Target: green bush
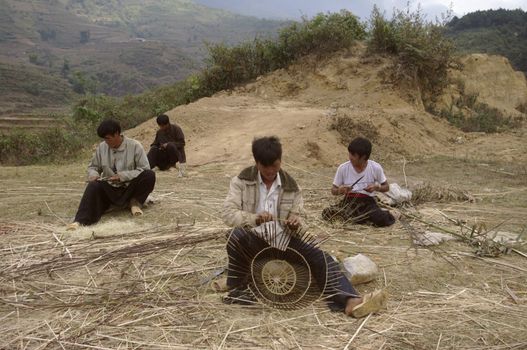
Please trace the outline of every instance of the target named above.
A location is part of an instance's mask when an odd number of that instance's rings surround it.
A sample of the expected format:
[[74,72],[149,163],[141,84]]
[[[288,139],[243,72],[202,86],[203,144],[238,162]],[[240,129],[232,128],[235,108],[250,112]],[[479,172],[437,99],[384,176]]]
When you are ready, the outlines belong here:
[[339,13],[327,14],[319,14],[309,21],[305,17],[301,23],[295,23],[281,30],[277,40],[259,39],[233,47],[228,47],[223,44],[208,45],[209,58],[207,67],[200,76],[203,96],[225,89],[229,89],[240,83],[246,82],[258,76],[280,68],[286,67],[296,60],[307,55],[314,54],[320,57],[350,46],[356,40],[364,39],[366,35],[365,28],[351,12],[343,10]]
[[3,134],[0,138],[0,164],[23,165],[53,162],[61,162],[72,158],[80,154],[86,145],[86,141],[93,138],[88,135],[87,130],[80,126],[75,129],[68,127],[57,127],[42,131],[37,132],[20,129],[11,131],[7,134]]
[[86,76],[83,72],[75,72],[70,77],[69,75],[68,80],[72,86],[73,91],[79,94],[96,93],[97,89],[97,81],[91,77]]
[[38,83],[36,83],[33,81],[29,82],[22,82],[21,85],[24,91],[34,96],[38,96],[40,95],[42,91],[42,86]]
[[501,111],[486,104],[482,103],[474,103],[470,114],[463,113],[461,108],[456,112],[444,110],[439,113],[439,115],[445,118],[453,125],[465,132],[477,132],[494,133],[514,128],[520,125],[521,120],[505,116]]
[[119,121],[123,129],[127,129],[132,128],[153,117],[176,107],[176,106],[188,103],[202,97],[201,80],[192,77],[184,81],[175,84],[171,86],[163,87],[134,96],[129,95],[122,98],[111,97],[104,95],[87,95],[73,107],[74,112],[73,116],[76,121],[87,123],[94,126],[102,120],[106,118],[111,118]]
[[30,54],[29,57],[29,62],[33,64],[38,64],[38,55],[36,54]]
[[375,6],[370,19],[371,34],[368,46],[371,51],[396,55],[397,61],[396,79],[410,81],[416,81],[419,85],[423,94],[423,102],[429,102],[442,91],[447,84],[447,71],[453,62],[453,56],[454,46],[451,40],[444,35],[445,26],[441,23],[434,23],[426,21],[420,11],[412,12],[395,10],[392,20],[388,21]]

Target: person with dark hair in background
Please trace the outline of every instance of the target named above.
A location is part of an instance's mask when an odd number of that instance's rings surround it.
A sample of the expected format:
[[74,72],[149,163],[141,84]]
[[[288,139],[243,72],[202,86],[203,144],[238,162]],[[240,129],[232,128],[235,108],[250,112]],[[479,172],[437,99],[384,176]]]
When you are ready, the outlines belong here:
[[234,228],[228,238],[227,249],[229,260],[228,265],[226,286],[230,291],[224,301],[228,303],[240,303],[244,304],[252,302],[252,296],[247,290],[250,277],[243,265],[246,260],[247,247],[262,246],[270,246],[283,250],[288,247],[301,252],[314,268],[311,273],[318,286],[324,286],[328,280],[336,281],[336,285],[332,285],[331,290],[325,290],[329,306],[332,310],[341,311],[349,316],[363,317],[384,307],[387,297],[385,291],[379,290],[360,297],[332,257],[318,248],[313,246],[306,252],[307,247],[296,234],[302,225],[303,201],[301,191],[295,180],[285,171],[281,169],[282,147],[279,138],[272,136],[255,139],[251,145],[255,164],[242,170],[240,174],[232,178],[229,191],[223,206],[222,217],[225,223]]
[[376,201],[374,195],[374,191],[385,192],[389,191],[389,185],[381,165],[374,161],[369,159],[372,149],[372,145],[369,140],[361,137],[357,137],[351,141],[348,147],[349,160],[339,166],[333,181],[333,185],[331,191],[332,195],[342,195],[345,197],[337,204],[329,207],[323,210],[322,217],[326,220],[330,220],[334,218],[339,218],[345,220],[350,220],[359,224],[370,223],[378,227],[383,227],[392,225],[395,221],[394,217],[389,211],[380,209]]
[[157,167],[161,170],[166,170],[175,166],[178,161],[179,163],[179,177],[185,176],[186,167],[185,142],[183,131],[177,124],[171,124],[168,116],[164,114],[157,116],[156,121],[159,127],[154,141],[152,144],[147,156],[152,169]]
[[122,207],[129,206],[133,216],[143,215],[141,207],[155,186],[155,174],[150,168],[146,154],[142,146],[138,141],[128,138],[121,134],[121,125],[115,120],[108,119],[101,122],[97,130],[98,136],[104,140],[97,147],[94,155],[88,167],[88,184],[85,190],[73,223],[68,225],[68,230],[73,230],[82,225],[90,225],[98,222],[106,210],[112,205]]

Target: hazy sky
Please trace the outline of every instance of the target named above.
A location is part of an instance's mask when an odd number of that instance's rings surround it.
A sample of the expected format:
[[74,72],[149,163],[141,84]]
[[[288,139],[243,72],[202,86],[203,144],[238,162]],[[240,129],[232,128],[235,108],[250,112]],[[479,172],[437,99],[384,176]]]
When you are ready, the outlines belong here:
[[[500,8],[511,9],[515,9],[520,8],[527,11],[527,0],[479,0],[477,1],[457,1],[453,2],[453,10],[457,13],[461,15],[468,12],[473,12],[477,10],[496,9]],[[421,1],[421,3],[426,4],[433,4],[435,3],[444,5],[449,7],[450,1],[444,0],[428,0],[424,1]]]
[[[509,9],[515,9],[520,8],[527,11],[527,0],[476,0],[468,1],[470,0],[460,1],[438,0],[421,0],[419,2],[423,8],[447,8],[451,5],[454,12],[459,16],[461,16],[469,12],[473,12],[479,10],[496,9],[500,8]],[[391,4],[404,5],[407,1],[393,0],[392,1],[384,0],[384,4]],[[417,1],[410,1],[414,5],[418,3]]]
[[404,10],[409,2],[412,10],[420,4],[423,11],[431,21],[447,11],[451,4],[455,15],[460,17],[469,12],[473,12],[477,10],[498,9],[498,8],[513,9],[520,8],[527,11],[527,0],[459,0],[453,1],[445,0],[343,0],[195,0],[208,6],[221,8],[243,14],[269,18],[284,18],[297,19],[304,15],[310,17],[320,12],[334,12],[344,8],[349,10],[363,19],[369,18],[373,5],[377,4],[379,8],[385,12],[387,16],[391,16],[393,8]]
[[[460,17],[467,13],[479,10],[497,9],[501,8],[508,9],[515,9],[520,8],[527,11],[527,0],[467,0],[463,1],[437,0],[422,0],[418,1],[410,1],[411,7],[415,9],[419,3],[424,11],[431,19],[435,16],[445,12],[449,8],[451,7],[455,15]],[[407,0],[381,0],[377,1],[366,1],[372,3],[376,3],[388,12],[394,7],[401,8],[399,9],[406,8]],[[357,1],[349,0],[350,4]]]

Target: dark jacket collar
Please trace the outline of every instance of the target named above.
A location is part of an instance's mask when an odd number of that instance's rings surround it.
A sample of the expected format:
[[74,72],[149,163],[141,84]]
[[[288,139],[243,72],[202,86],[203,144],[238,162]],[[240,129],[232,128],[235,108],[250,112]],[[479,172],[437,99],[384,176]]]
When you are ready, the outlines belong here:
[[[299,188],[296,182],[288,173],[283,170],[279,170],[279,174],[282,185],[282,188],[287,192],[298,192]],[[237,178],[248,181],[252,181],[256,182],[258,179],[258,171],[256,166],[250,166],[241,171]]]

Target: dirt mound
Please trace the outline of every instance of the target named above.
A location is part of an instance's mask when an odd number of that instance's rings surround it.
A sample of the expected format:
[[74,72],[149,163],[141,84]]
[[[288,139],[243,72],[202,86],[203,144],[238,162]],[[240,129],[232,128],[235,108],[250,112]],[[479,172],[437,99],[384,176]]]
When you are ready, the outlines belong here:
[[501,56],[482,54],[472,54],[461,58],[463,70],[452,72],[453,79],[459,79],[464,83],[465,93],[477,95],[478,101],[483,102],[493,107],[505,110],[510,113],[517,113],[516,108],[523,104],[527,104],[527,81],[523,72],[514,71],[507,58]]
[[[449,155],[468,140],[474,139],[449,125],[445,120],[425,112],[421,103],[412,102],[411,91],[403,91],[384,79],[386,69],[393,63],[387,58],[366,56],[364,46],[357,46],[347,51],[340,52],[325,60],[310,57],[286,69],[282,69],[261,77],[253,82],[229,92],[223,92],[188,105],[176,108],[168,112],[172,121],[181,125],[187,138],[187,152],[190,165],[200,165],[213,162],[230,162],[242,165],[251,161],[250,144],[255,136],[274,134],[282,139],[285,150],[285,162],[304,165],[336,165],[346,158],[346,145],[350,138],[359,135],[370,137],[374,144],[374,160],[413,158],[441,154]],[[510,85],[515,91],[510,93],[504,90],[499,95],[490,93],[495,82],[491,77],[485,80],[473,58],[467,58],[467,77],[480,77],[471,85],[466,83],[467,89],[479,89],[481,98],[492,99],[513,110],[521,100],[521,79],[515,74],[515,83]],[[146,147],[152,141],[157,127],[155,121],[151,120],[126,133],[140,140]],[[493,68],[493,76],[509,68],[504,60],[478,58]]]

